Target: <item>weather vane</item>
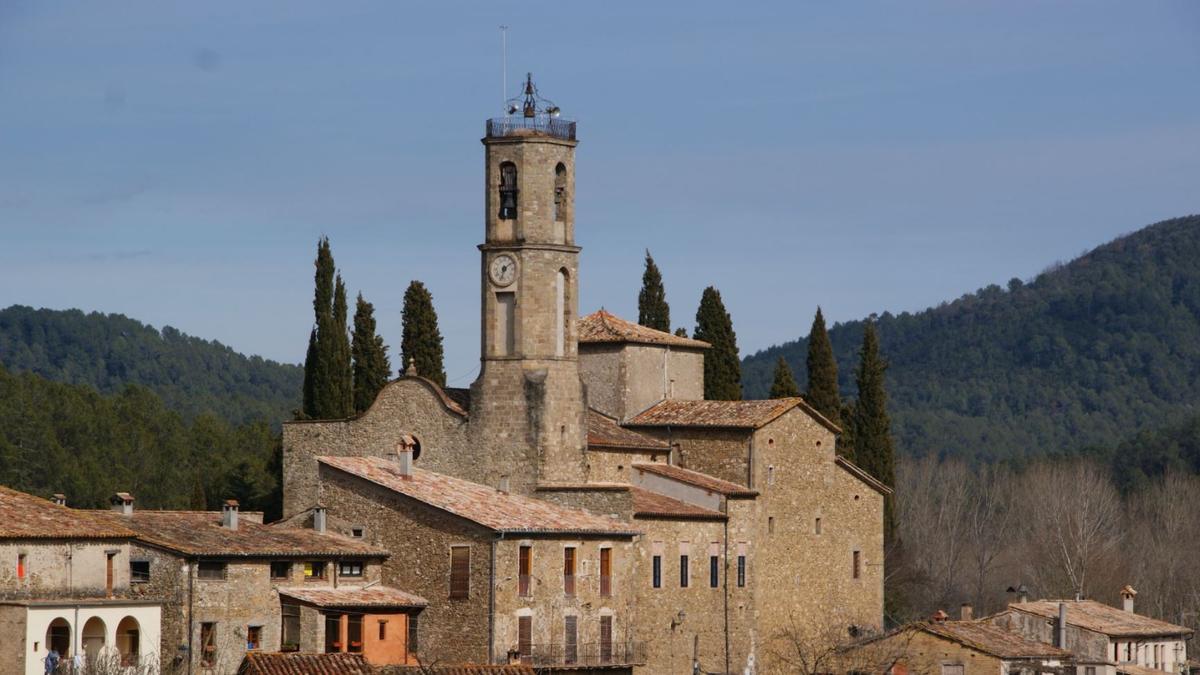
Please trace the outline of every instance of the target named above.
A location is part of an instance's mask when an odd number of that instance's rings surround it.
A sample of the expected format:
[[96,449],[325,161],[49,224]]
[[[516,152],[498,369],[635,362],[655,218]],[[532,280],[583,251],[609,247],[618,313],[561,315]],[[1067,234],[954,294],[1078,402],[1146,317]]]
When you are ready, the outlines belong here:
[[524,87],[523,95],[509,99],[506,104],[506,114],[512,115],[520,111],[525,118],[533,118],[539,115],[545,115],[556,119],[561,112],[560,108],[551,101],[540,96],[536,87],[533,83],[531,73],[527,73],[527,78]]

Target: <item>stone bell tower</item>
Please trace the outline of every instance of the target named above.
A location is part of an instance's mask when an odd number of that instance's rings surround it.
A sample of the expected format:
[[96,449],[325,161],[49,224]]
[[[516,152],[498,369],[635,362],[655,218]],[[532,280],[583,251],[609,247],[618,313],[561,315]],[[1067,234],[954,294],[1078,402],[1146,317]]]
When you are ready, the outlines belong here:
[[530,76],[526,79],[523,96],[510,102],[507,116],[488,120],[485,139],[485,241],[481,246],[481,373],[471,388],[471,434],[477,457],[485,458],[487,481],[498,486],[505,478],[513,491],[528,493],[538,484],[584,481],[585,471],[586,428],[584,388],[579,374],[576,327],[579,247],[574,242],[574,176],[575,122],[559,119],[559,108],[539,96]]

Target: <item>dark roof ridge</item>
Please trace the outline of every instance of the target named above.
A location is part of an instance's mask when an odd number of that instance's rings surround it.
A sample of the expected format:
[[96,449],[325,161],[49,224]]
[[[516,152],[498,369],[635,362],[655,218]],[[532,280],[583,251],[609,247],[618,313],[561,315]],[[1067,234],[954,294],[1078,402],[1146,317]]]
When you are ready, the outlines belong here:
[[[419,375],[403,375],[384,384],[384,389],[401,382],[410,380],[418,382],[426,386],[438,397],[445,408],[451,412],[465,418],[468,417],[468,413],[446,393],[442,387],[432,380]],[[378,394],[375,399],[367,409],[354,415],[342,418],[285,420],[281,424],[301,424],[355,421],[364,417],[370,413],[378,403],[379,399]]]

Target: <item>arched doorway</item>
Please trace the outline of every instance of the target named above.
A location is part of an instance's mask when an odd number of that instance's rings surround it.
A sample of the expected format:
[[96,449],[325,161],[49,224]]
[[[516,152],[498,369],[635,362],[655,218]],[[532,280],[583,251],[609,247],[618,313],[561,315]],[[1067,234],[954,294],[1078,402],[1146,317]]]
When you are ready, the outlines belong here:
[[106,627],[102,619],[98,617],[93,617],[85,622],[81,634],[81,648],[85,657],[90,661],[99,659],[105,645],[106,635]]
[[54,650],[63,658],[68,658],[71,644],[71,625],[66,619],[61,617],[53,620],[48,627],[45,639],[45,643],[47,650]]
[[117,627],[116,634],[116,645],[123,666],[137,666],[140,653],[140,628],[136,619],[128,615],[121,620]]

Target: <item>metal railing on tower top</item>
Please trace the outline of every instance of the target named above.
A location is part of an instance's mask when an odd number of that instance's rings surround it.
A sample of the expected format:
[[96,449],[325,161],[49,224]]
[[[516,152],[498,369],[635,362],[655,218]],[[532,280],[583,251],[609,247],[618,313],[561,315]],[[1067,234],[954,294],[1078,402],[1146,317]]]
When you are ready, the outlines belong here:
[[576,140],[576,121],[561,119],[547,115],[540,115],[529,117],[517,115],[488,119],[486,129],[487,137],[492,138],[534,135],[544,135],[565,140]]

